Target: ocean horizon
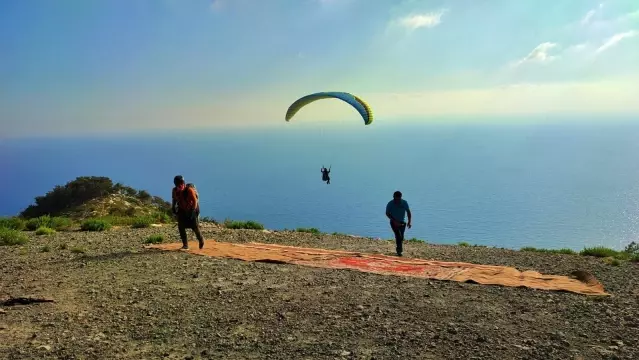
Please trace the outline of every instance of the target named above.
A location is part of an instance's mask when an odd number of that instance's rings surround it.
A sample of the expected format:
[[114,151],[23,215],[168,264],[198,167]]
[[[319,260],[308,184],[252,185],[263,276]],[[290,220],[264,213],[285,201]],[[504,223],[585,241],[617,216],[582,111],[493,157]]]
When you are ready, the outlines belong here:
[[[0,165],[4,172],[0,180],[0,216],[13,216],[33,202],[34,198],[79,176],[104,176],[170,201],[173,175],[180,174],[197,186],[201,199],[202,215],[217,219],[256,220],[271,229],[315,227],[325,232],[335,232],[389,239],[393,236],[383,210],[395,190],[402,191],[413,212],[413,228],[406,231],[406,238],[416,238],[435,243],[451,244],[463,241],[473,244],[517,249],[525,246],[580,249],[599,245],[620,249],[627,243],[639,240],[639,163],[635,159],[639,149],[639,123],[634,121],[596,121],[484,123],[457,122],[451,123],[384,122],[380,120],[368,127],[356,121],[327,125],[299,122],[271,128],[146,133],[8,139],[0,141]],[[331,185],[321,182],[321,166],[331,166]]]

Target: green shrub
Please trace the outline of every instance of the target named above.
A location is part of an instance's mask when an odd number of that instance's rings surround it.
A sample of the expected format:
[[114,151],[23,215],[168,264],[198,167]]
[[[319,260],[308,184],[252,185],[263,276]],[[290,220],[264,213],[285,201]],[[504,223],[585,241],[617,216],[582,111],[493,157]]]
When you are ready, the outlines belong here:
[[630,259],[630,261],[635,262],[639,262],[639,254],[637,254],[633,255]]
[[4,228],[21,231],[25,229],[26,227],[26,222],[24,219],[17,217],[4,217],[0,218],[0,228]]
[[146,228],[150,227],[153,222],[151,218],[147,217],[136,217],[131,226],[136,229],[141,228]]
[[525,252],[535,252],[540,253],[557,254],[561,254],[576,255],[577,253],[571,249],[566,248],[558,249],[548,249],[529,247],[524,247],[520,249],[520,251]]
[[459,241],[458,246],[463,247],[468,247],[471,245],[467,242],[462,242],[464,241],[460,242]]
[[613,249],[608,248],[600,246],[589,248],[584,248],[580,253],[580,255],[587,256],[599,257],[603,258],[610,257],[617,257],[619,256],[619,252]]
[[137,218],[133,217],[121,216],[102,216],[104,217],[100,217],[92,219],[93,220],[98,220],[103,221],[108,223],[112,226],[129,226],[133,224]]
[[44,215],[39,217],[30,219],[26,222],[26,229],[30,231],[34,231],[41,227],[45,227],[60,231],[66,230],[70,229],[73,225],[73,221],[71,219],[64,217],[51,217],[48,215]]
[[159,234],[157,235],[152,235],[146,238],[145,243],[148,244],[155,244],[162,243],[164,239],[163,235]]
[[81,225],[81,230],[84,231],[103,231],[107,230],[111,228],[111,223],[102,219],[86,219]]
[[4,246],[21,245],[28,243],[28,238],[25,234],[18,230],[11,229],[5,228],[0,228],[0,246]]
[[244,229],[263,230],[264,226],[261,224],[257,222],[253,221],[243,221],[225,220],[224,225],[226,228],[233,229]]
[[217,225],[218,223],[214,218],[210,217],[202,217],[200,221],[203,222],[212,223]]
[[73,222],[70,218],[64,217],[52,217],[50,222],[50,226],[49,227],[57,231],[64,231],[68,230],[72,228],[74,224]]
[[297,232],[310,233],[316,235],[320,235],[321,233],[321,231],[319,229],[315,228],[297,228],[296,230]]
[[426,243],[426,241],[413,237],[413,238],[406,240],[407,242],[420,243]]
[[55,230],[48,227],[40,226],[36,231],[36,235],[51,235],[55,233],[56,232]]
[[34,231],[41,227],[49,227],[51,222],[51,219],[49,215],[45,215],[34,218],[28,219],[28,220],[26,224],[26,229],[30,231]]
[[162,212],[158,212],[158,213],[152,215],[152,220],[159,223],[164,224],[168,224],[173,222],[173,218],[167,213]]

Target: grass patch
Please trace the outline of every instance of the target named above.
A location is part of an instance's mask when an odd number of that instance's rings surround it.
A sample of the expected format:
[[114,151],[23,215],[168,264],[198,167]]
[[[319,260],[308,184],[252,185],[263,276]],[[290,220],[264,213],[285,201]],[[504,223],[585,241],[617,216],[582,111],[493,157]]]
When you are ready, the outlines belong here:
[[320,235],[322,234],[320,230],[316,228],[298,228],[297,227],[296,232],[310,233],[316,235]]
[[[420,243],[424,243],[426,242],[422,240],[414,237],[405,241],[408,241],[406,242]],[[394,242],[394,239],[393,240]]]
[[48,245],[44,245],[46,246],[41,247],[40,251],[43,252],[50,252],[51,250],[50,246]]
[[604,262],[612,266],[619,266],[621,265],[621,261],[619,259],[611,257],[608,257],[604,259]]
[[558,249],[548,249],[540,248],[528,247],[524,247],[520,249],[520,251],[525,252],[535,252],[539,253],[556,254],[560,254],[575,255],[578,253],[570,249],[566,248]]
[[348,236],[347,234],[338,232],[334,232],[330,235],[336,236],[340,236],[343,237]]
[[104,231],[110,229],[112,225],[111,223],[102,219],[86,219],[81,225],[81,230],[84,231]]
[[0,246],[7,246],[22,245],[28,243],[28,238],[25,234],[18,230],[11,229],[5,228],[0,228]]
[[199,222],[212,223],[217,225],[218,223],[214,218],[210,217],[202,217]]
[[24,219],[16,217],[4,217],[0,218],[0,228],[3,228],[20,231],[25,229],[26,227],[26,222]]
[[163,235],[157,234],[159,235],[152,235],[146,238],[144,242],[147,244],[155,244],[162,243],[164,239]]
[[59,231],[69,230],[73,226],[73,222],[71,219],[64,217],[51,217],[48,215],[44,215],[36,218],[32,218],[27,221],[25,226],[26,230],[33,231],[37,231],[37,229],[44,227]]
[[457,245],[461,247],[469,247],[471,246],[470,243],[462,241],[463,242],[459,242]]
[[150,227],[153,222],[152,218],[146,217],[137,217],[133,222],[131,225],[132,227],[137,229],[142,228],[146,228]]
[[56,231],[53,229],[48,227],[42,226],[35,231],[36,235],[51,235],[55,233]]
[[264,226],[261,224],[255,221],[241,221],[229,220],[225,220],[224,225],[226,228],[233,229],[244,229],[263,230]]
[[584,248],[580,253],[580,255],[586,256],[590,256],[604,258],[610,257],[614,258],[618,256],[620,252],[616,251],[616,250],[600,246],[596,247],[588,248]]
[[84,253],[87,251],[84,248],[80,247],[74,247],[69,250],[73,253]]

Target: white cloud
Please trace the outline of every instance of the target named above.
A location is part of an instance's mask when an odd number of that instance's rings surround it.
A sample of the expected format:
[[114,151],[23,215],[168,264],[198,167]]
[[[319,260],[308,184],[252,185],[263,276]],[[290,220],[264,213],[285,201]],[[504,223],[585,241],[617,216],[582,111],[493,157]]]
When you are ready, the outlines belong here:
[[412,31],[423,27],[430,28],[436,27],[441,23],[441,19],[446,10],[439,10],[441,11],[418,14],[414,14],[406,16],[397,20],[400,25]]
[[551,55],[550,52],[552,49],[558,46],[558,44],[550,42],[545,42],[540,44],[531,51],[528,55],[521,59],[517,61],[512,65],[516,67],[528,62],[545,63],[551,62],[557,58],[557,56]]
[[585,51],[589,46],[589,44],[587,43],[582,43],[580,44],[572,45],[567,48],[566,51],[567,52],[579,53]]
[[639,31],[633,31],[629,31],[621,33],[616,34],[611,37],[607,40],[597,49],[595,51],[596,54],[600,53],[607,50],[612,47],[618,45],[622,40],[634,37],[639,35]]

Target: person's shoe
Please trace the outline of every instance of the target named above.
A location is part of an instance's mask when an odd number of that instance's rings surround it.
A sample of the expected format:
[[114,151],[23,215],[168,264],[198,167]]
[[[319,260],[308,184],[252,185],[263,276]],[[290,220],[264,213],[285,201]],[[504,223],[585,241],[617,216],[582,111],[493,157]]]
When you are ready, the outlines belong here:
[[402,253],[397,253],[397,254],[398,257],[402,257],[403,256]]
[[202,249],[204,245],[204,241],[200,241],[199,244],[199,249]]
[[183,250],[187,250],[190,248],[186,245],[185,244],[184,246],[180,248]]

